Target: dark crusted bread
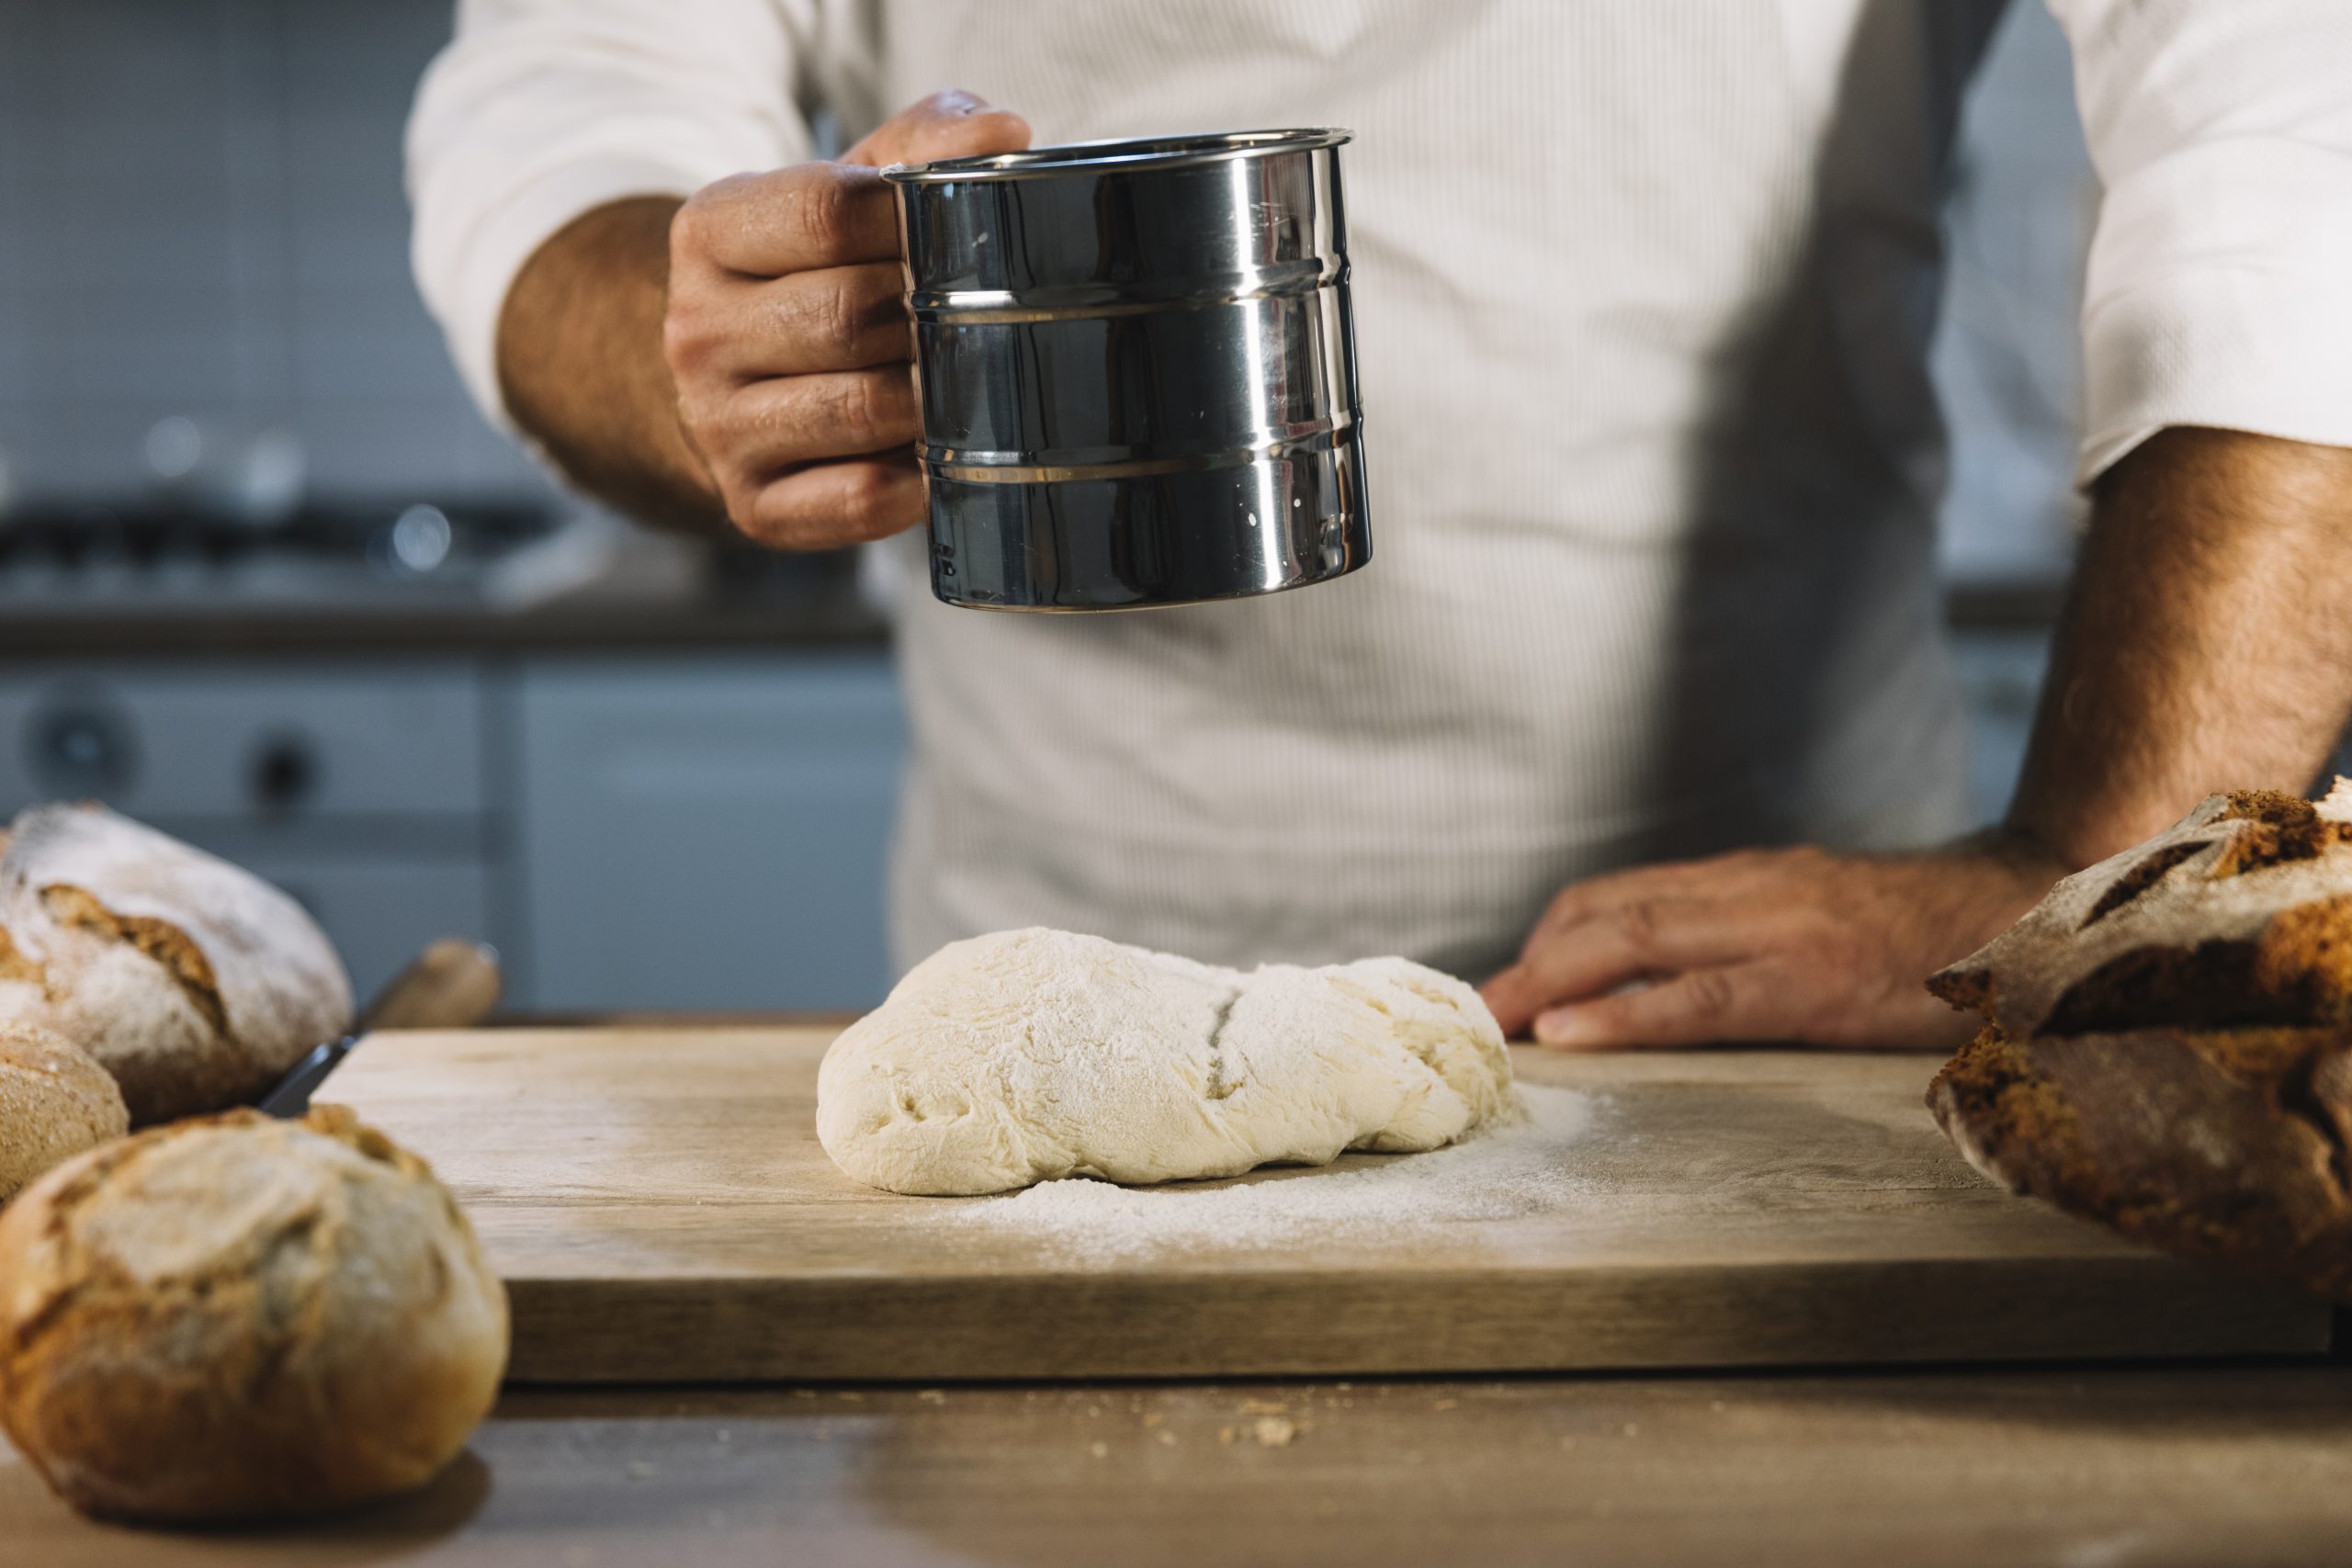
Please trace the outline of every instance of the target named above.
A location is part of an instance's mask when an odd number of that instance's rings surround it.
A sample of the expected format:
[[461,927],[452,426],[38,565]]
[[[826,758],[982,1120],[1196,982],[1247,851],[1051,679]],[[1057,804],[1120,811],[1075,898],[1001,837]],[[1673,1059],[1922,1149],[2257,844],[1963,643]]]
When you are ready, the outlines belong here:
[[1989,1025],[1935,1078],[1927,1099],[1939,1124],[1971,1162],[1997,1183],[2176,1254],[2234,1266],[2352,1302],[2352,1031],[2331,1028],[2147,1029],[2018,1040]]
[[1983,949],[1929,979],[1929,989],[1957,1008],[1977,1011],[2013,1040],[2138,1029],[2352,1024],[2352,787],[2339,780],[2336,790],[2317,805],[2271,791],[2246,791],[2211,796],[2162,835],[2059,883],[2033,910]]
[[309,1049],[346,1032],[353,1010],[348,980],[332,946],[300,905],[252,874],[100,807],[55,805],[24,812],[0,840],[0,1020],[37,1024],[88,1052],[117,1079],[135,1124],[238,1104],[266,1089]]

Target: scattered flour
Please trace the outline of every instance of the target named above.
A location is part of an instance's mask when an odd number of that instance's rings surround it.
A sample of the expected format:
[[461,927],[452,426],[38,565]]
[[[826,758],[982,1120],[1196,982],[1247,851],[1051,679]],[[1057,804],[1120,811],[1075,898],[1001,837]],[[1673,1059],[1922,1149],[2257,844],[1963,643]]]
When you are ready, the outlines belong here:
[[1575,1090],[1521,1084],[1529,1116],[1433,1152],[1367,1156],[1380,1163],[1350,1169],[1283,1168],[1228,1181],[1130,1188],[1082,1177],[1047,1181],[1009,1196],[974,1200],[957,1206],[952,1223],[1023,1235],[1093,1262],[1181,1247],[1276,1249],[1318,1236],[1510,1218],[1563,1207],[1591,1189],[1566,1156],[1593,1122],[1594,1100]]

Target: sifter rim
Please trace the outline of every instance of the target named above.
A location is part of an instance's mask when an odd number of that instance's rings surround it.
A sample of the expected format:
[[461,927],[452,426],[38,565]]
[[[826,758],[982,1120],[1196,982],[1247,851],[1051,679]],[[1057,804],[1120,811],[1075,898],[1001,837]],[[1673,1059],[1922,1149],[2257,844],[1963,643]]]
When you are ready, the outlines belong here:
[[1288,152],[1336,147],[1352,140],[1352,131],[1339,128],[1303,128],[1099,141],[1061,144],[1007,153],[974,155],[920,164],[889,165],[881,171],[883,179],[899,186],[956,182],[987,183],[1054,177],[1067,174],[1144,171],[1194,166]]

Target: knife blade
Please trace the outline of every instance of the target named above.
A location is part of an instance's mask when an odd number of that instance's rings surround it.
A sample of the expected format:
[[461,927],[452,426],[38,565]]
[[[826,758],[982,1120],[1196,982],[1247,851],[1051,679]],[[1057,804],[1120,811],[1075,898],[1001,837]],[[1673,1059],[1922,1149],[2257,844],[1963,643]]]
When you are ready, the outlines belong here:
[[484,943],[447,937],[430,944],[379,992],[362,1014],[353,1032],[314,1047],[255,1103],[264,1113],[282,1119],[299,1118],[309,1111],[313,1092],[370,1032],[382,1029],[469,1028],[494,1011],[503,985],[496,951]]

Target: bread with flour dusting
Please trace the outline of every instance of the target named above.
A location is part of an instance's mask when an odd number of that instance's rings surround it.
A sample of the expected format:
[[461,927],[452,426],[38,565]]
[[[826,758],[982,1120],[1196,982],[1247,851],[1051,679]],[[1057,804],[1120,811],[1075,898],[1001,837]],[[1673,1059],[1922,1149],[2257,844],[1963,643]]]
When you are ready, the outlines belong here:
[[1502,1034],[1474,990],[1456,979],[1399,958],[1316,968],[1271,964],[1245,974],[1075,933],[1028,928],[950,944],[910,972],[882,1006],[836,1040],[820,1067],[818,1129],[822,1146],[847,1174],[872,1186],[913,1194],[989,1194],[1074,1174],[1133,1184],[1236,1175],[1264,1164],[1324,1164],[1348,1149],[1396,1152],[1435,1149],[1489,1122],[1515,1117],[1521,1109]]
[[353,1014],[349,980],[333,947],[300,904],[255,876],[100,807],[55,804],[22,813],[0,840],[0,1019],[45,1027],[91,1054],[119,1082],[134,1123],[153,1122],[232,1105],[264,1090],[311,1047],[346,1032]]
[[60,1037],[29,1025],[0,1021],[0,1204],[56,1164],[126,1133],[129,1114],[117,1083],[91,1056]]
[[297,1123],[243,1110],[146,1131],[106,1144],[51,1171],[0,1213],[0,1425],[40,1474],[73,1506],[101,1516],[168,1522],[257,1518],[331,1508],[420,1485],[448,1463],[492,1406],[506,1360],[510,1328],[504,1292],[460,1210],[424,1164],[339,1107],[321,1106]]

